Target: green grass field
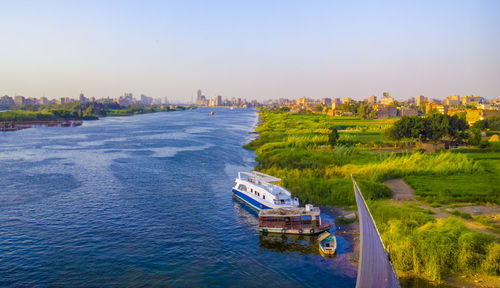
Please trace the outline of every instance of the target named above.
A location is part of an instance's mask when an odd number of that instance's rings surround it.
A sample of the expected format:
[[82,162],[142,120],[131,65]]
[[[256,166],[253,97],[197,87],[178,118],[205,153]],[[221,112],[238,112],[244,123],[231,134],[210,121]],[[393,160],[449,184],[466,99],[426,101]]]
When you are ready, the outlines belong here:
[[465,155],[476,163],[481,166],[481,171],[477,173],[460,173],[453,175],[444,175],[440,177],[436,177],[432,175],[413,175],[404,177],[405,182],[415,189],[415,193],[424,200],[428,202],[436,202],[444,204],[458,202],[468,202],[479,203],[488,202],[500,204],[500,152],[478,152],[468,153],[460,151],[456,153]]
[[[385,243],[390,246],[395,267],[400,271],[413,272],[424,278],[438,280],[447,275],[466,274],[500,275],[500,244],[495,242],[490,236],[478,233],[466,228],[460,215],[444,220],[434,220],[431,211],[407,204],[401,205],[389,199],[393,194],[382,181],[394,178],[402,178],[414,188],[419,199],[436,205],[448,203],[467,202],[485,203],[490,202],[500,204],[499,180],[500,176],[500,147],[494,145],[485,149],[462,149],[451,152],[439,152],[434,154],[385,152],[381,147],[397,148],[397,143],[384,137],[383,130],[391,126],[394,120],[362,120],[352,117],[330,117],[323,115],[304,115],[263,110],[259,113],[263,122],[256,130],[260,134],[260,138],[246,145],[246,148],[256,150],[257,170],[282,178],[281,184],[306,203],[339,206],[355,209],[355,201],[350,174],[354,175],[373,213]],[[329,127],[338,128],[340,136],[338,146],[333,148],[328,145]],[[484,222],[488,220],[477,218]]]

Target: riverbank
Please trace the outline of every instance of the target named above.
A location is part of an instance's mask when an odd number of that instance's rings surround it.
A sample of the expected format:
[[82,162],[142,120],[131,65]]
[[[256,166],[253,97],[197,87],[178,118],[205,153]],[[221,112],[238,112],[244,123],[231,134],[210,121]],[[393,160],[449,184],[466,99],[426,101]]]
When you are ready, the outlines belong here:
[[19,110],[12,110],[0,112],[0,131],[16,131],[29,128],[38,127],[74,127],[82,125],[84,120],[98,120],[103,117],[131,116],[135,115],[162,112],[177,111],[181,111],[195,108],[191,106],[187,107],[181,106],[155,106],[149,107],[137,105],[132,107],[116,105],[107,105],[100,103],[93,104],[86,103],[74,106],[61,105],[61,107],[55,106],[46,107],[42,106],[33,106],[19,107]]
[[0,131],[4,132],[11,131],[16,131],[36,127],[74,127],[83,125],[83,120],[54,120],[52,121],[4,121],[0,122]]
[[[384,138],[382,131],[393,123],[341,117],[330,118],[323,115],[297,115],[273,111],[261,110],[260,117],[263,122],[255,131],[260,133],[260,138],[244,146],[255,151],[257,164],[255,169],[282,179],[281,184],[305,202],[340,207],[348,211],[355,211],[355,202],[349,175],[354,174],[372,212],[386,246],[390,247],[393,262],[397,272],[440,283],[446,282],[453,278],[462,279],[464,275],[469,278],[479,274],[498,279],[500,263],[500,244],[491,236],[469,229],[461,217],[452,214],[445,219],[436,219],[431,209],[422,208],[423,203],[434,206],[472,201],[479,204],[488,202],[498,205],[498,180],[500,176],[500,162],[498,158],[500,147],[492,146],[486,150],[457,150],[432,154],[424,154],[417,151],[409,153],[380,152],[375,150],[382,145],[396,146],[392,140]],[[404,201],[391,201],[392,192],[383,182],[387,180],[401,177],[414,189],[418,200]],[[339,145],[333,149],[329,146],[328,132],[333,125],[340,131]],[[474,222],[484,221],[479,218],[472,218]],[[433,179],[423,181],[417,179]]]

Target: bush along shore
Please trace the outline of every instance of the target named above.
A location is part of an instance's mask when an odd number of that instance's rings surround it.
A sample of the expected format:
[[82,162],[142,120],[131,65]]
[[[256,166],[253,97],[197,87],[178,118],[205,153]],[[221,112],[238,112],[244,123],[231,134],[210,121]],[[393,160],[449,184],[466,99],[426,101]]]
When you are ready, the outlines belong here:
[[78,102],[73,102],[64,104],[32,105],[14,106],[12,110],[0,112],[0,131],[13,131],[38,125],[53,126],[76,126],[81,125],[82,120],[97,120],[101,117],[112,116],[129,116],[139,114],[174,111],[179,111],[193,108],[194,107],[176,106],[155,106],[133,105],[121,105],[114,103],[104,103],[88,102],[84,103]]
[[[282,178],[281,184],[304,202],[339,207],[351,210],[356,209],[350,174],[355,176],[372,212],[382,237],[391,254],[392,261],[398,273],[440,282],[444,279],[465,279],[471,277],[493,277],[494,281],[500,281],[500,245],[497,237],[470,229],[465,221],[472,221],[459,216],[436,217],[435,212],[424,206],[437,207],[444,205],[466,203],[500,205],[500,145],[490,144],[480,148],[445,150],[430,154],[415,149],[411,152],[401,148],[408,144],[408,138],[419,137],[418,133],[405,136],[405,123],[430,123],[434,128],[424,129],[426,138],[435,141],[439,140],[438,134],[450,141],[465,143],[477,141],[465,122],[454,118],[458,128],[454,130],[439,124],[449,121],[440,116],[434,116],[425,121],[404,119],[400,120],[386,119],[367,120],[350,117],[332,117],[310,114],[295,114],[274,110],[259,110],[261,122],[256,131],[260,134],[259,138],[247,144],[245,148],[255,150],[257,165],[255,169]],[[417,200],[405,201],[392,200],[392,192],[382,181],[400,177],[414,189]],[[446,131],[452,131],[456,137],[447,138]]]

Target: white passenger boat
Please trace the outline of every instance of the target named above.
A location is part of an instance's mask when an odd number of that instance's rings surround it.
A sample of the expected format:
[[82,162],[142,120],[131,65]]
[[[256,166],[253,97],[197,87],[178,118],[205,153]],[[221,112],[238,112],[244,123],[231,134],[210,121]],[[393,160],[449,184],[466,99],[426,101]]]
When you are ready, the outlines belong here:
[[253,171],[251,172],[239,172],[236,180],[236,183],[232,190],[233,191],[233,195],[253,208],[257,210],[278,208],[285,207],[296,207],[300,204],[297,198],[292,198],[291,193],[282,187],[269,183],[279,181],[281,179],[259,172]]

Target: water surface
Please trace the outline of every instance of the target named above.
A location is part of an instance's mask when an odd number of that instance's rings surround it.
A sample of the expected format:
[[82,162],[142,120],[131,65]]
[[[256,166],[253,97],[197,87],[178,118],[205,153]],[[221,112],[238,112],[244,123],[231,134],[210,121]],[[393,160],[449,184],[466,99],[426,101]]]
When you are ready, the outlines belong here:
[[247,143],[257,120],[255,110],[234,109],[218,109],[213,117],[206,108],[191,111],[160,113],[123,117],[111,117],[96,121],[87,121],[81,127],[42,127],[0,134],[0,286],[152,286],[222,286],[245,287],[265,286],[288,287],[354,287],[356,270],[344,257],[350,247],[345,239],[339,237],[339,255],[331,260],[318,256],[315,238],[258,235],[256,213],[232,198],[231,188],[239,170],[253,170],[255,154],[240,147]]

